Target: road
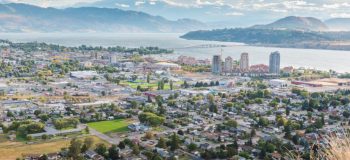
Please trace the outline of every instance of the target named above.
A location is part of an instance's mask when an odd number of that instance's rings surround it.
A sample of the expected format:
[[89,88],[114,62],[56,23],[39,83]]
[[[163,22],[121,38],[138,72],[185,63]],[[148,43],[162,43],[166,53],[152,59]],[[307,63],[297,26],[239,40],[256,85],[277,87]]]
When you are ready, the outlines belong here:
[[[110,137],[102,133],[101,133],[90,127],[89,128],[90,134],[98,137],[101,139],[102,139],[110,143],[111,144],[113,144],[118,145],[120,141],[120,138],[119,137],[113,138]],[[88,125],[82,124],[82,126],[86,127]]]

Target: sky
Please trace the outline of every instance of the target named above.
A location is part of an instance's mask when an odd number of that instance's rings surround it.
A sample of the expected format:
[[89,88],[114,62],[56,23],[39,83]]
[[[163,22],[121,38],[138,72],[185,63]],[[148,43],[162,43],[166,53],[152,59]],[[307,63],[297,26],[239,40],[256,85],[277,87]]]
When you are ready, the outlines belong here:
[[0,2],[5,3],[13,2],[18,3],[24,3],[36,5],[43,7],[55,7],[59,8],[89,6],[100,7],[117,8],[127,10],[133,10],[146,12],[154,15],[158,15],[173,20],[183,18],[189,18],[198,20],[209,23],[210,22],[220,22],[225,23],[229,22],[240,26],[249,25],[253,23],[264,23],[271,22],[277,19],[292,15],[297,16],[306,16],[315,17],[324,20],[331,18],[350,18],[350,0],[290,0],[286,1],[280,0],[0,0]]

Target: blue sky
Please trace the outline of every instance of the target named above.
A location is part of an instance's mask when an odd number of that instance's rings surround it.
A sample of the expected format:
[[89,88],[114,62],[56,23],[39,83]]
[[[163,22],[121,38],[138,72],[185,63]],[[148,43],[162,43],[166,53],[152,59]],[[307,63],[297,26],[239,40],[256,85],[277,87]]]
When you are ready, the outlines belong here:
[[62,8],[69,7],[92,6],[101,7],[118,8],[126,10],[132,10],[143,11],[155,15],[159,15],[169,19],[190,18],[206,22],[218,22],[227,23],[227,22],[241,26],[250,25],[253,23],[268,23],[280,18],[292,15],[299,16],[309,16],[318,18],[324,20],[331,18],[350,18],[350,0],[291,0],[287,1],[279,0],[0,0],[0,2],[7,3],[5,2],[25,3],[32,4],[44,7],[57,7]]

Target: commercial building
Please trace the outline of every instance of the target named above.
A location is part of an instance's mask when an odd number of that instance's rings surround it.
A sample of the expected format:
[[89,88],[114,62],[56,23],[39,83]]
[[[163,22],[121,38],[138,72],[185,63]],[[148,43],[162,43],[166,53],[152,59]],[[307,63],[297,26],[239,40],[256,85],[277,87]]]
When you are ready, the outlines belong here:
[[276,52],[272,52],[270,55],[269,62],[269,73],[279,75],[280,73],[280,54],[277,50]]
[[222,72],[222,62],[221,55],[214,55],[212,61],[212,73],[219,74]]
[[241,72],[248,72],[249,70],[249,57],[248,53],[242,53],[240,59],[240,68]]
[[269,86],[275,88],[286,88],[288,86],[288,82],[284,80],[277,79],[273,79],[269,81]]

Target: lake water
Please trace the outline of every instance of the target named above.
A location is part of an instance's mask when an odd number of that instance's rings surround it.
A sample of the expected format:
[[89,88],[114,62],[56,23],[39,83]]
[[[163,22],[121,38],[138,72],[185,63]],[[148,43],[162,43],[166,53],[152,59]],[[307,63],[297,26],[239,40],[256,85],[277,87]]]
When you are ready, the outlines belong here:
[[[0,39],[7,39],[16,42],[28,42],[33,41],[50,43],[71,46],[77,46],[82,44],[96,46],[123,46],[128,47],[151,46],[157,46],[163,48],[170,48],[175,50],[175,54],[169,55],[164,55],[164,57],[174,58],[180,55],[186,55],[195,57],[201,59],[210,58],[215,54],[221,54],[221,48],[223,57],[230,56],[235,59],[239,59],[241,52],[249,52],[250,64],[268,64],[269,54],[274,51],[279,51],[281,54],[281,66],[290,66],[311,68],[315,68],[323,70],[333,69],[339,72],[350,72],[350,51],[317,50],[313,49],[301,49],[283,48],[261,47],[249,46],[237,43],[193,40],[185,40],[178,37],[182,34],[172,33],[162,33],[158,34],[150,33],[115,34],[107,33],[0,33]],[[207,44],[226,45],[230,47],[201,48],[195,46],[208,45]]]

